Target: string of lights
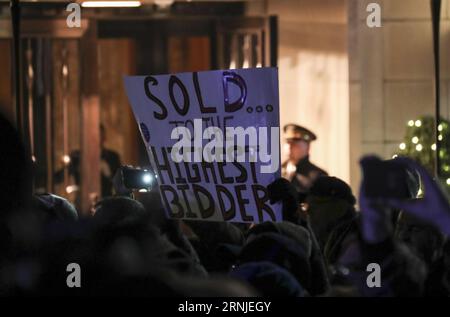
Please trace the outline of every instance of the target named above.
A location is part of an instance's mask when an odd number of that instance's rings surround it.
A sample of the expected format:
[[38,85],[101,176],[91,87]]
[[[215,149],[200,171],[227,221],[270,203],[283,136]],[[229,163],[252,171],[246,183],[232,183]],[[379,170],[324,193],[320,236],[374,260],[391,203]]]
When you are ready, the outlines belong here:
[[450,189],[450,122],[442,118],[437,130],[439,134],[437,139],[440,144],[439,153],[436,153],[435,122],[434,117],[430,116],[423,116],[415,120],[409,120],[406,125],[406,131],[404,139],[398,146],[398,150],[393,157],[394,158],[400,155],[410,157],[416,160],[426,167],[431,173],[435,167],[435,155],[439,155],[440,161],[440,170],[444,181],[448,186],[449,191]]

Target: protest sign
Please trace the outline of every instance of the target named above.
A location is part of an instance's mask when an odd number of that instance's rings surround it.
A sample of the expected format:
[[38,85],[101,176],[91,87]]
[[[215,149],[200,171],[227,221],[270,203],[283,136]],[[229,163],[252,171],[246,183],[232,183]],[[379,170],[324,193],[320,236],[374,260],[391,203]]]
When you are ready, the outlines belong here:
[[270,204],[266,186],[280,176],[278,72],[276,68],[257,68],[253,69],[225,70],[150,76],[125,76],[125,87],[152,166],[157,176],[159,191],[168,216],[174,218],[200,220],[246,222],[281,221],[281,204]]

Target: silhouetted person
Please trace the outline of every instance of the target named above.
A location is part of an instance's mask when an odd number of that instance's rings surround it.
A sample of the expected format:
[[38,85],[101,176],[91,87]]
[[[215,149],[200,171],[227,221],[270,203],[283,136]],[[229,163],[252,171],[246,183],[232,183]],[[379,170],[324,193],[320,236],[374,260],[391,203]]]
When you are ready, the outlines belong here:
[[[101,154],[100,168],[101,174],[101,196],[104,197],[112,196],[113,192],[113,184],[112,180],[115,173],[121,165],[120,157],[118,153],[105,147],[106,135],[103,124],[100,128]],[[81,182],[81,175],[80,171],[81,161],[81,154],[78,149],[70,154],[70,161],[67,167],[70,175],[74,176],[75,182],[78,186]],[[55,176],[55,181],[59,183],[63,182],[64,173],[64,169],[60,169]]]
[[4,217],[8,213],[20,208],[26,207],[31,198],[32,192],[32,180],[31,157],[24,146],[19,134],[11,123],[0,114],[0,147],[1,151],[0,158],[0,219]]

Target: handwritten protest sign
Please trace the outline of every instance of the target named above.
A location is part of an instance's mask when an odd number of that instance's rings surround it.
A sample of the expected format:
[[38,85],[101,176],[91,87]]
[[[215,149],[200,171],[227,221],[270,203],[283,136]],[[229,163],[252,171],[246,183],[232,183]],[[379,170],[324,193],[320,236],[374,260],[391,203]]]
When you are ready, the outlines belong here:
[[281,204],[270,204],[266,186],[280,176],[278,72],[276,68],[257,68],[252,69],[226,70],[151,76],[133,76],[125,77],[126,90],[153,168],[157,176],[159,191],[168,216],[173,218],[218,221],[250,222],[281,221]]

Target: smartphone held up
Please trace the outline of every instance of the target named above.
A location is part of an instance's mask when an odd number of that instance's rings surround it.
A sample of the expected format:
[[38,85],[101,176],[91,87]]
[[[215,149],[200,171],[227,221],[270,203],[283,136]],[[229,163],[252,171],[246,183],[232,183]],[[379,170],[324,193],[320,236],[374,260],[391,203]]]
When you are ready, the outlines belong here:
[[399,159],[383,160],[374,156],[362,158],[361,163],[364,181],[363,182],[364,190],[367,196],[373,198],[386,198],[409,199],[413,198],[416,194],[420,186],[420,181],[413,171],[411,171]]
[[121,166],[117,172],[114,179],[114,186],[117,194],[130,194],[134,192],[147,192],[151,191],[157,182],[157,175],[151,169],[145,168],[136,167],[128,166]]

